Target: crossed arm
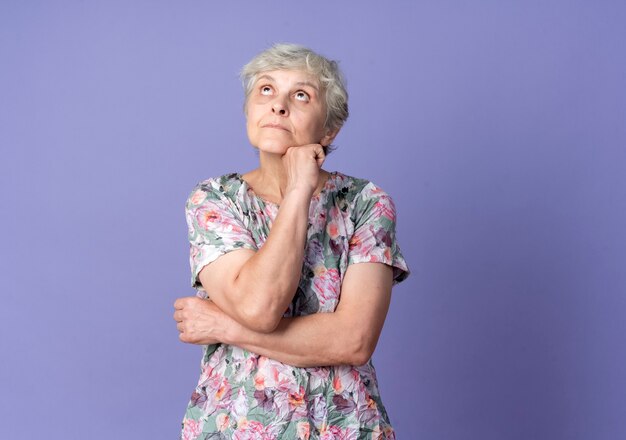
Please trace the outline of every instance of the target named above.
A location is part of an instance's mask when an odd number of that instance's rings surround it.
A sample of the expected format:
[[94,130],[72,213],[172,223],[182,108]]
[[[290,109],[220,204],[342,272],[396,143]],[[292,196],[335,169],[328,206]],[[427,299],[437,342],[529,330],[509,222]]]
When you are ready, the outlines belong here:
[[196,344],[210,344],[220,342],[241,347],[253,352],[294,366],[305,367],[336,365],[361,365],[367,362],[372,355],[381,332],[390,301],[392,282],[392,268],[380,263],[360,263],[349,266],[344,277],[339,304],[334,313],[320,313],[294,318],[282,318],[274,331],[267,333],[251,330],[230,317],[213,302],[194,297],[182,298],[176,301],[174,318],[177,322],[181,341]]

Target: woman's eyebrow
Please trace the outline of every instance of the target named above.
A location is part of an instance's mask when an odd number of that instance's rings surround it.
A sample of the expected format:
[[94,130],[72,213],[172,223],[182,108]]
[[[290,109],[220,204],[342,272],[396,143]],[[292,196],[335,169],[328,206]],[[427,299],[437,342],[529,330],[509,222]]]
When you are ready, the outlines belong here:
[[[319,93],[319,88],[315,83],[308,81],[300,81],[293,84],[298,87],[307,86],[311,87]],[[274,78],[270,75],[266,74],[259,76],[256,81],[257,82],[258,82],[262,80],[267,80],[271,82],[276,82]]]
[[304,82],[298,82],[294,84],[297,86],[308,86],[314,89],[318,92],[319,92],[319,90],[318,86],[311,82],[307,81],[302,81]]

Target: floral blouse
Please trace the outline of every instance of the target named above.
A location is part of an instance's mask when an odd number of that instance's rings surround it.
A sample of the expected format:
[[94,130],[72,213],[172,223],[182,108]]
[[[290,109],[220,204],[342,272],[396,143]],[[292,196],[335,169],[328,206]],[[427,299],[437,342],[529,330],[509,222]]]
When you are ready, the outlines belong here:
[[[371,361],[359,366],[323,366],[312,368],[294,367],[231,345],[218,344],[204,347],[199,382],[191,397],[183,420],[181,438],[185,440],[206,439],[396,439],[379,394],[374,367]],[[409,271],[395,239],[395,209],[392,199],[373,183],[334,172],[330,176],[321,192],[313,197],[310,206],[306,248],[299,287],[285,315],[290,317],[333,312],[339,302],[342,279],[349,265],[364,262],[378,262],[393,266],[394,282],[405,280]],[[262,247],[269,234],[279,206],[258,197],[238,173],[203,181],[195,188],[187,201],[186,214],[191,252],[190,257],[192,284],[203,298],[207,296],[197,278],[201,269],[225,253],[238,249],[258,250]]]

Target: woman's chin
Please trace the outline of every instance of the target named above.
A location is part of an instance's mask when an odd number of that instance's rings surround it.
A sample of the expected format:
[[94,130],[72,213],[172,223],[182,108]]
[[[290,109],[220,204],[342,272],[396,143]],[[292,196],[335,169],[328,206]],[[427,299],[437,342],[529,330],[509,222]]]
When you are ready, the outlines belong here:
[[284,155],[289,147],[290,146],[282,143],[262,143],[256,147],[260,152],[264,153],[273,154]]

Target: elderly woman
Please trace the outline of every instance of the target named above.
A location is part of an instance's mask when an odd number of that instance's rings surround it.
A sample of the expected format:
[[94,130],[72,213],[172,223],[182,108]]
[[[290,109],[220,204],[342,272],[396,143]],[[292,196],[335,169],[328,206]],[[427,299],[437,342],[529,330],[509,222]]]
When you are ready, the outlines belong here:
[[200,295],[176,300],[174,317],[182,342],[205,345],[201,374],[183,420],[182,439],[230,438],[239,439],[391,439],[396,438],[381,400],[371,358],[385,320],[393,283],[403,280],[409,273],[395,238],[395,207],[390,197],[372,182],[321,169],[333,141],[348,116],[347,92],[337,64],[300,45],[278,44],[256,56],[242,71],[248,138],[259,153],[259,168],[244,174],[233,173],[201,182],[192,192],[186,206],[191,254],[192,283]]

